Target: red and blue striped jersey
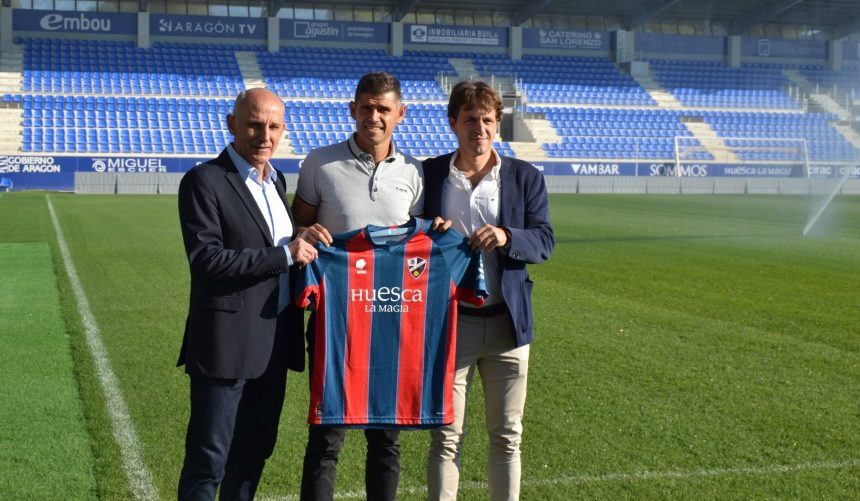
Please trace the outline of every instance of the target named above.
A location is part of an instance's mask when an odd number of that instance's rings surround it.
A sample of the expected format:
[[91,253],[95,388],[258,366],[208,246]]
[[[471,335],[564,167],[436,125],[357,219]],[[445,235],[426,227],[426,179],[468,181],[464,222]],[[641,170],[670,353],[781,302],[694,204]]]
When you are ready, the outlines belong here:
[[458,301],[463,300],[480,306],[485,296],[479,255],[471,250],[465,237],[454,230],[439,232],[430,230],[431,221],[414,218],[404,225],[390,228],[372,226],[334,236],[330,248],[318,244],[319,256],[298,279],[297,302],[302,308],[310,307],[315,311],[314,344],[309,423],[327,425],[430,428],[453,422],[453,383]]

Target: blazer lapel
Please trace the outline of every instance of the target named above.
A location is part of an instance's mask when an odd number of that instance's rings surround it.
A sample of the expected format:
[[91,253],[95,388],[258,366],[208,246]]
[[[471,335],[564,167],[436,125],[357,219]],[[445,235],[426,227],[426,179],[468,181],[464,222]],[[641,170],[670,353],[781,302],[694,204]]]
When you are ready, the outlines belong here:
[[425,171],[425,196],[426,214],[434,217],[442,214],[442,195],[445,183],[449,174],[450,166],[450,162],[453,152],[434,159],[427,163],[427,168]]
[[516,194],[516,181],[510,159],[506,157],[502,157],[500,172],[500,184],[501,198],[499,210],[499,225],[509,225],[511,217],[511,211],[516,202],[515,198]]
[[274,245],[270,229],[254,199],[229,156],[226,149],[218,159],[226,170],[225,175],[226,180],[232,187],[242,201],[248,212],[264,236],[270,247]]

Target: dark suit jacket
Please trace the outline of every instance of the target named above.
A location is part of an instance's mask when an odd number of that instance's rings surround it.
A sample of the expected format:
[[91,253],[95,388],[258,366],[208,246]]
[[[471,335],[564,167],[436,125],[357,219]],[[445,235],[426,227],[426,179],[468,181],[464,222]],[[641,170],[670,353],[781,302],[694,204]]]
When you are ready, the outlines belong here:
[[[543,175],[532,165],[524,161],[502,156],[500,179],[501,193],[498,225],[507,229],[511,234],[510,247],[503,249],[498,249],[502,294],[510,315],[516,337],[516,346],[522,346],[534,340],[531,295],[533,284],[529,277],[526,264],[543,262],[549,258],[555,244],[554,234],[549,219],[547,192]],[[425,204],[423,217],[432,219],[437,216],[446,217],[442,212],[442,193],[453,153],[423,161],[425,181]]]
[[[303,313],[292,304],[279,316],[277,312],[279,275],[287,269],[284,249],[273,244],[268,225],[225,148],[218,158],[195,167],[185,174],[180,184],[178,198],[180,222],[191,274],[190,303],[183,342],[177,365],[185,364],[187,373],[216,378],[258,378],[270,362],[287,362],[292,370],[303,370],[304,356],[302,333]],[[273,353],[274,336],[288,336],[291,340],[285,353]],[[276,188],[292,219],[284,190],[285,182],[282,174],[278,173]]]

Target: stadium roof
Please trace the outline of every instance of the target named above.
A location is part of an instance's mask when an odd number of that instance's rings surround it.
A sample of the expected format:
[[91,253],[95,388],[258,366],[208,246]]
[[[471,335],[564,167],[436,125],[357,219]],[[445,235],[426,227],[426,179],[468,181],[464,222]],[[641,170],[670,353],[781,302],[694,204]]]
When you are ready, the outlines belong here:
[[283,6],[295,5],[320,7],[336,5],[351,5],[384,6],[393,9],[395,20],[400,20],[408,12],[418,9],[470,10],[509,13],[515,27],[537,14],[553,14],[614,17],[622,19],[623,27],[633,30],[650,20],[684,20],[705,21],[715,25],[726,26],[729,34],[742,35],[761,23],[777,23],[809,26],[830,34],[829,38],[836,39],[855,33],[860,33],[860,0],[614,0],[482,0],[465,2],[453,0],[393,0],[359,1],[333,0],[311,3],[270,0],[265,2],[269,12],[274,12]]

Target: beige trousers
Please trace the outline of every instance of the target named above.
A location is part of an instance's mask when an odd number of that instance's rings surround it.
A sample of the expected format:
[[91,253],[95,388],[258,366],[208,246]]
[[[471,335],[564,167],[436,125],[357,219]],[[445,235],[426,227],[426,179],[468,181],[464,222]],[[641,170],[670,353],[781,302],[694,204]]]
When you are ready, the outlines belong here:
[[460,455],[465,433],[466,404],[469,390],[476,368],[480,375],[484,392],[487,431],[489,440],[487,475],[490,501],[517,500],[519,496],[521,469],[520,447],[527,380],[529,345],[516,348],[508,314],[487,318],[459,315],[454,390],[454,424],[431,430],[431,442],[427,467],[429,500],[456,500],[459,481]]

